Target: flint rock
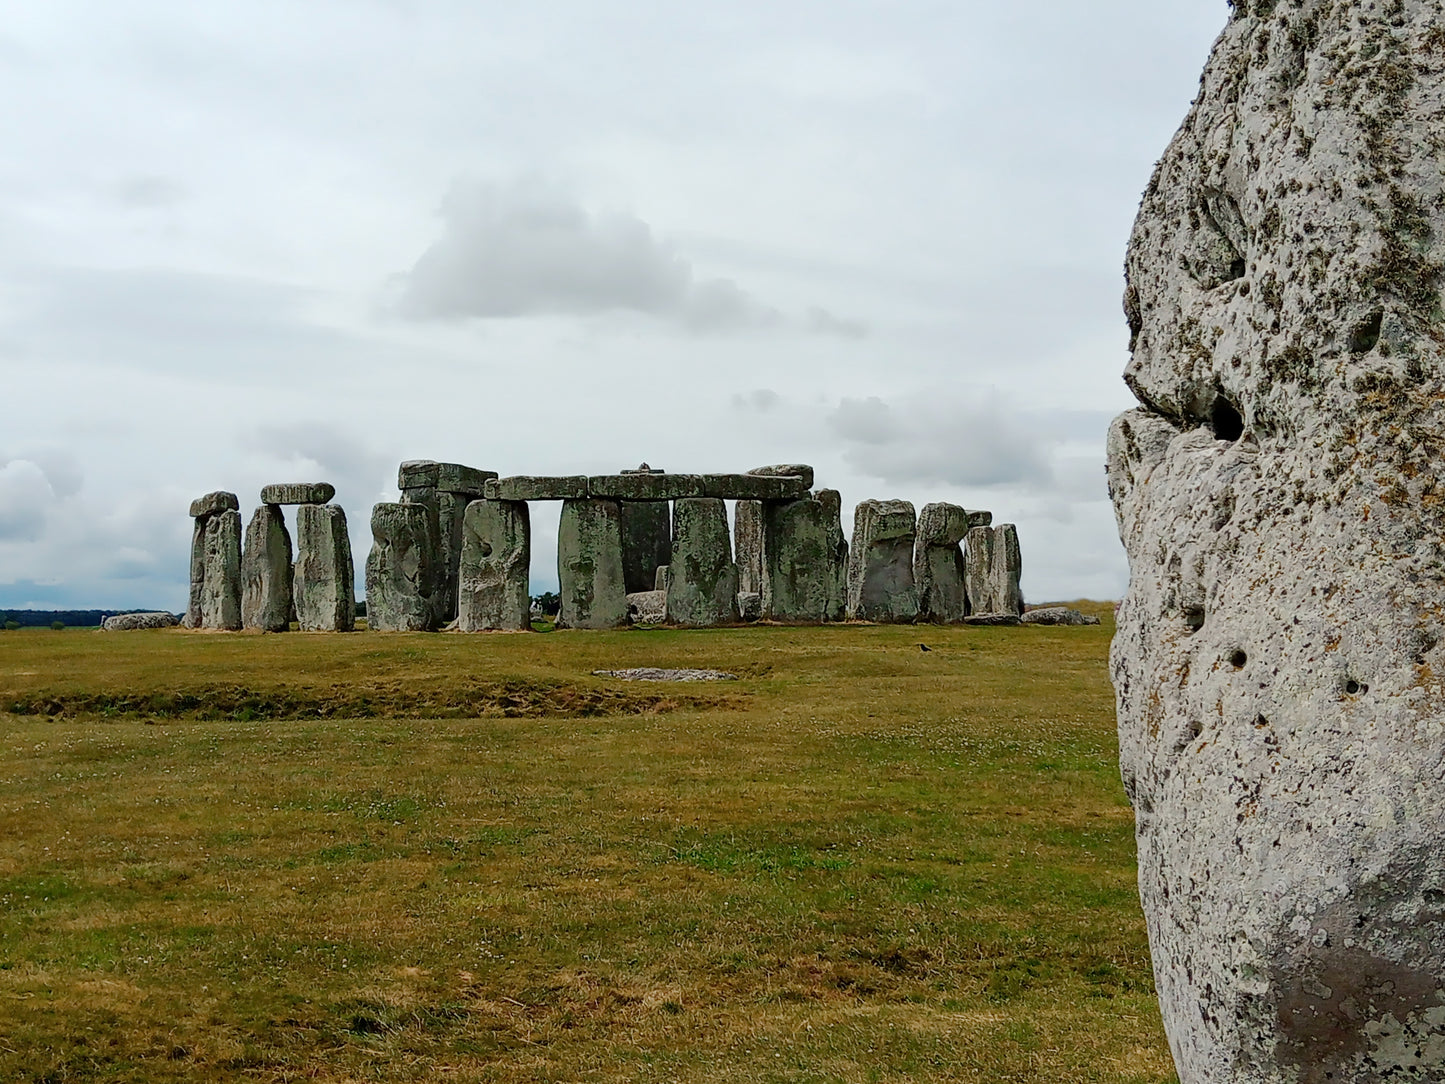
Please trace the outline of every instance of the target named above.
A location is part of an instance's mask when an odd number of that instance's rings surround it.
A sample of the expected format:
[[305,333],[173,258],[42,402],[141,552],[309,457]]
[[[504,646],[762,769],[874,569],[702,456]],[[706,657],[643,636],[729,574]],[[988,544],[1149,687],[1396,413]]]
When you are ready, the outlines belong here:
[[994,527],[979,527],[971,529],[966,537],[964,550],[965,580],[969,612],[981,614],[1004,613],[1018,615],[1023,614],[1023,597],[1020,589],[1021,557],[1016,527],[1010,523]]
[[531,628],[530,582],[529,575],[531,555],[529,509],[525,502],[492,501],[483,499],[470,502],[465,510],[459,580],[458,629],[465,632],[492,630],[524,631]]
[[767,502],[762,505],[762,554],[761,601],[762,613],[770,619],[789,622],[836,622],[844,619],[847,604],[848,546],[841,529],[841,498],[835,490],[821,490],[814,497],[790,502]]
[[347,519],[343,509],[335,505],[302,505],[297,512],[297,553],[293,581],[294,608],[299,628],[303,631],[330,632],[349,632],[355,629],[354,569]]
[[268,503],[258,507],[246,528],[241,563],[242,594],[241,611],[243,628],[267,632],[280,632],[288,630],[292,603],[292,541],[279,505]]
[[919,612],[918,593],[913,574],[913,556],[916,534],[915,507],[909,502],[868,500],[859,504],[855,511],[852,545],[849,552],[847,614],[850,618],[870,621],[906,623],[916,620]]
[[726,506],[720,498],[687,498],[674,504],[672,548],[668,568],[666,595],[666,610],[669,623],[694,627],[707,627],[738,622],[738,574],[732,556]]
[[371,519],[373,542],[366,564],[365,573],[368,629],[375,631],[429,631],[435,628],[435,615],[432,598],[436,580],[435,557],[436,549],[432,533],[432,518],[426,505],[402,503],[380,503],[374,507]]
[[1066,607],[1043,607],[1025,612],[1021,619],[1021,624],[1049,626],[1071,626],[1078,627],[1101,624],[1100,619]]
[[266,505],[282,505],[327,504],[335,495],[335,487],[329,483],[318,482],[316,483],[285,483],[266,485],[261,491],[261,501]]
[[964,558],[960,543],[967,534],[978,515],[956,505],[943,503],[925,505],[920,515],[914,557],[914,577],[919,596],[920,618],[942,624],[961,622],[968,614]]
[[1445,256],[1445,175],[1439,166],[1445,74],[1438,0],[1238,3],[1215,46],[1193,107],[1146,190],[1129,248],[1125,304],[1133,342],[1126,380],[1142,406],[1115,421],[1109,437],[1109,484],[1131,570],[1112,651],[1124,783],[1136,810],[1139,878],[1162,1014],[1182,1084],[1351,1084],[1445,1080],[1445,618],[1441,606],[1445,508],[1438,467],[1445,449],[1445,325],[1439,300]]
[[175,627],[178,623],[175,616],[167,612],[142,612],[114,615],[105,618],[101,625],[102,631],[127,631],[161,629]]
[[613,628],[625,625],[627,620],[626,592],[622,560],[621,510],[617,502],[605,500],[566,500],[562,506],[558,537],[558,565],[561,605],[557,624],[559,628]]
[[629,593],[626,597],[629,620],[634,624],[649,624],[654,625],[663,624],[667,622],[666,589]]
[[204,517],[205,526],[203,544],[203,580],[200,593],[198,628],[216,630],[239,630],[242,626],[241,603],[241,520],[238,510],[225,510]]
[[513,476],[488,480],[484,487],[484,496],[488,499],[515,501],[550,500],[580,500],[588,498],[588,476]]
[[226,491],[214,491],[192,501],[189,507],[189,515],[194,519],[230,510],[239,511],[239,500],[237,494]]

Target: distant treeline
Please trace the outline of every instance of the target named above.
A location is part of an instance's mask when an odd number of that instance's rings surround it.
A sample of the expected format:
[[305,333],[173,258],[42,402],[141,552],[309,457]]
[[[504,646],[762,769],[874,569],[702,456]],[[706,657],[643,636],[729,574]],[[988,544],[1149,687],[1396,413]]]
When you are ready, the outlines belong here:
[[51,627],[58,622],[68,627],[98,627],[105,617],[123,613],[153,611],[123,610],[106,609],[102,610],[0,610],[0,628],[11,627]]

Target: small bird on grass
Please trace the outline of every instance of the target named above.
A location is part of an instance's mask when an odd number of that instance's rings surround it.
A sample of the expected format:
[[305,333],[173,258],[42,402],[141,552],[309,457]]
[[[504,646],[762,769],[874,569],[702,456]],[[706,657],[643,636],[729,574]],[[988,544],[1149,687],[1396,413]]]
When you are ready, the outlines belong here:
[[918,647],[924,652],[928,652],[933,650],[925,644],[919,642]]

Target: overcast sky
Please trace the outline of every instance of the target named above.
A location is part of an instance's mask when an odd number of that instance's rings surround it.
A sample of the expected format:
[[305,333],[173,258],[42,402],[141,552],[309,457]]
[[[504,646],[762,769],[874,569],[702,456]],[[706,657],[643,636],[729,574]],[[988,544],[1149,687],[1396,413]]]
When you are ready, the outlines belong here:
[[[53,0],[9,7],[0,37],[0,331],[0,607],[185,607],[190,498],[213,489],[236,490],[248,517],[265,482],[329,479],[349,516],[359,572],[368,546],[370,505],[393,498],[398,460],[435,457],[508,473],[607,473],[645,461],[672,471],[738,470],[776,461],[810,462],[850,508],[867,497],[960,502],[1019,525],[1029,600],[1120,596],[1128,575],[1103,486],[1104,429],[1131,400],[1121,381],[1128,335],[1120,310],[1124,242],[1149,171],[1186,112],[1211,42],[1228,17],[1225,0],[1047,0],[1019,6],[969,0],[737,0],[724,4],[379,0],[183,3]],[[555,506],[534,507],[533,591],[555,587]]]

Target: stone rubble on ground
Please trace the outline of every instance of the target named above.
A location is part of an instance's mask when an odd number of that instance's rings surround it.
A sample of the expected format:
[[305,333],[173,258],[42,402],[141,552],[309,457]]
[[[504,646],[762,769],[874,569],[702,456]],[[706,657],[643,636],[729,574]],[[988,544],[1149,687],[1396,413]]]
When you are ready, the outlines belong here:
[[114,615],[104,618],[101,625],[102,631],[129,631],[158,629],[175,627],[180,623],[174,615],[167,612],[140,612]]
[[620,670],[597,670],[592,672],[593,676],[606,677],[627,681],[658,682],[705,682],[738,680],[738,675],[723,671],[703,669],[679,669],[633,668]]

